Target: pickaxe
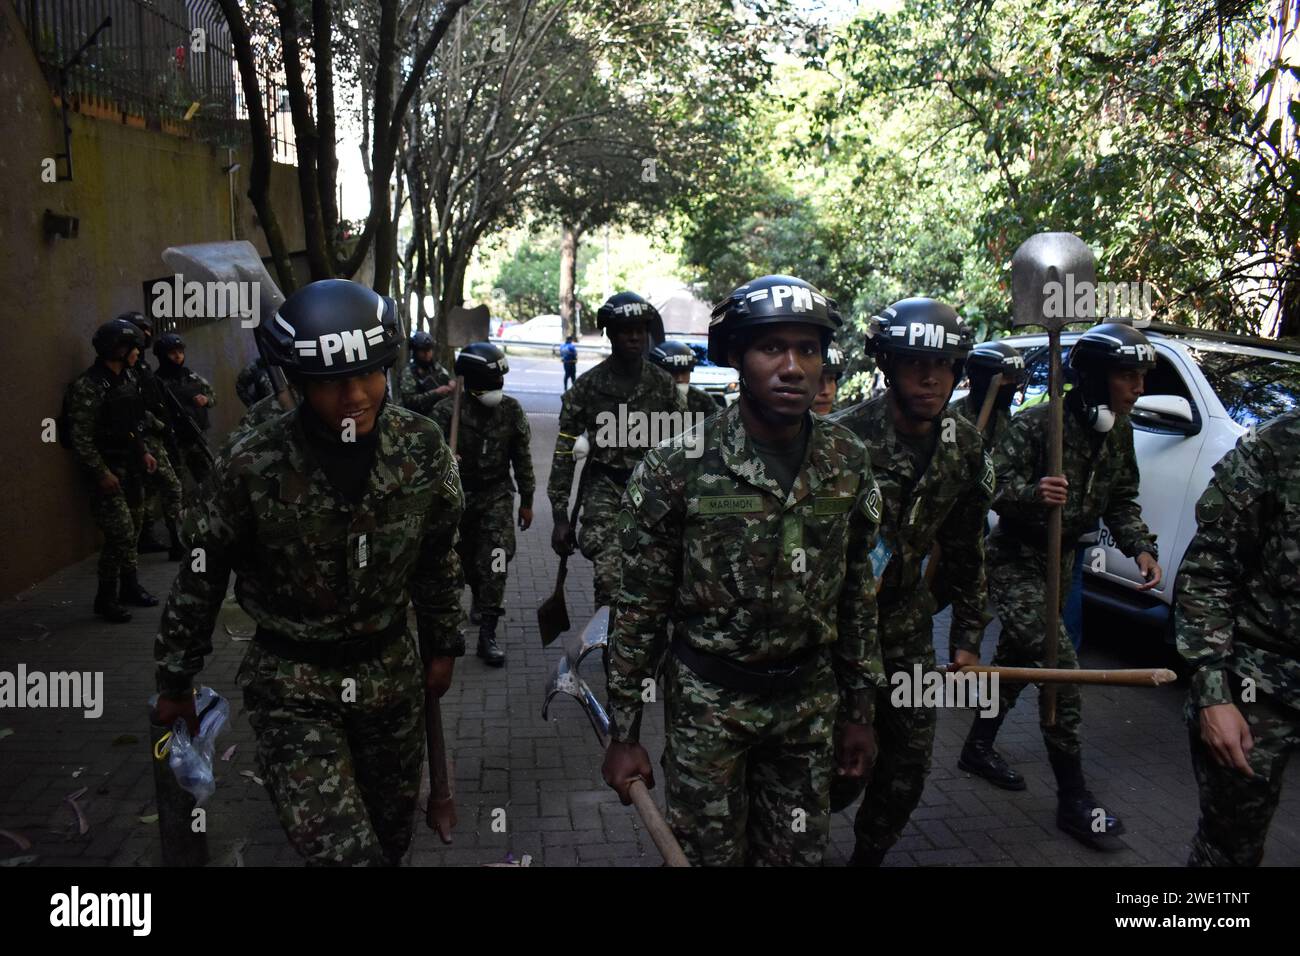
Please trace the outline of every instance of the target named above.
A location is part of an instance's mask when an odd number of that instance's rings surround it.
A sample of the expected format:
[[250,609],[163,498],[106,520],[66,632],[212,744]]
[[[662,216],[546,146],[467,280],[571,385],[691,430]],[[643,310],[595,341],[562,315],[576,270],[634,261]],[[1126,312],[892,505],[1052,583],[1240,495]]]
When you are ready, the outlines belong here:
[[[597,648],[605,653],[608,643],[609,607],[601,607],[579,635],[566,640],[565,656],[560,659],[552,676],[548,682],[542,712],[542,718],[546,720],[551,702],[560,693],[566,694],[578,701],[588,716],[602,749],[609,745],[609,717],[579,672],[583,660]],[[667,865],[673,867],[686,867],[690,865],[644,783],[638,778],[629,786],[629,794],[642,821]]]

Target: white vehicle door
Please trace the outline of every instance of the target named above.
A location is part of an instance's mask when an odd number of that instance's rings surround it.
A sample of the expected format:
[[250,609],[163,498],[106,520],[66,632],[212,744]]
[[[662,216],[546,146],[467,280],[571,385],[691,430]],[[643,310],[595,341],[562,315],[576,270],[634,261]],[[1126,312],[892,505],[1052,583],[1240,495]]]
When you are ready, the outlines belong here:
[[[1176,543],[1188,539],[1183,523],[1193,519],[1194,504],[1208,481],[1208,471],[1202,480],[1198,473],[1205,467],[1202,454],[1207,435],[1213,430],[1209,418],[1212,397],[1202,393],[1203,383],[1184,355],[1164,342],[1156,340],[1157,366],[1147,374],[1144,396],[1178,396],[1188,401],[1196,429],[1192,435],[1181,432],[1171,420],[1166,428],[1158,417],[1135,412],[1133,419],[1134,445],[1141,475],[1139,501],[1145,523],[1155,532],[1164,576],[1161,585],[1147,594],[1170,604],[1174,574],[1182,555],[1169,553]],[[1085,557],[1085,569],[1097,577],[1119,584],[1139,585],[1143,580],[1135,562],[1118,550],[1113,536],[1103,523],[1097,548],[1090,548]]]

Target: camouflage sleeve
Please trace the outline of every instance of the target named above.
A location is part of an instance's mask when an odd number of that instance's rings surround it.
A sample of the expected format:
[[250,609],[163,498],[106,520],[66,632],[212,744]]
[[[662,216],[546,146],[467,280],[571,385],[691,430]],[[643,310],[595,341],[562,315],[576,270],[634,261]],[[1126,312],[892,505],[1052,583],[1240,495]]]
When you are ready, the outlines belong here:
[[461,564],[454,548],[458,527],[464,508],[464,498],[457,467],[449,447],[436,431],[431,431],[431,468],[434,475],[435,499],[426,515],[421,550],[411,582],[412,603],[415,610],[421,651],[426,656],[462,656],[465,650],[464,640],[460,630],[462,622],[461,597],[464,581]]
[[249,509],[244,487],[231,466],[237,455],[219,458],[202,494],[186,509],[181,537],[187,548],[163,611],[154,649],[157,689],[161,694],[182,695],[190,692],[194,676],[203,668],[204,658],[213,651],[211,637],[241,541],[247,532]]
[[548,480],[547,494],[555,520],[568,520],[569,501],[575,467],[573,445],[585,429],[585,410],[582,396],[585,391],[584,380],[580,379],[563,395],[558,425],[558,434],[553,454],[550,474]]
[[973,479],[965,492],[955,503],[936,536],[942,553],[943,572],[952,604],[949,644],[951,656],[961,649],[979,655],[983,633],[991,618],[987,611],[987,589],[985,571],[985,523],[995,492],[995,468],[989,455],[980,449],[968,457]]
[[454,405],[450,400],[442,400],[427,413],[429,418],[437,424],[442,434],[444,441],[450,442],[450,430],[451,416]]
[[1120,438],[1121,452],[1118,472],[1112,485],[1103,518],[1107,527],[1114,536],[1118,547],[1125,555],[1131,558],[1148,551],[1153,557],[1158,557],[1155,537],[1143,520],[1137,499],[1139,491],[1140,474],[1135,452],[1131,425],[1126,424]]
[[1037,485],[1042,457],[1042,432],[1035,425],[1035,419],[1022,413],[1009,421],[993,455],[996,489],[992,502],[992,509],[1000,514],[1013,514],[1043,507],[1037,496]]
[[1278,475],[1268,450],[1259,439],[1251,442],[1242,441],[1218,463],[1210,483],[1196,505],[1198,530],[1186,552],[1178,572],[1176,630],[1178,651],[1195,670],[1191,679],[1191,698],[1199,708],[1232,702],[1227,666],[1232,651],[1235,626],[1234,609],[1242,604],[1242,594],[1247,585],[1245,572],[1260,545],[1263,503]]
[[864,455],[859,493],[850,520],[848,550],[837,618],[837,639],[832,650],[832,662],[840,692],[840,702],[837,719],[842,722],[871,724],[874,719],[875,690],[886,684],[878,635],[875,580],[870,556],[877,539],[881,515],[882,496]]
[[623,557],[622,583],[615,599],[608,644],[607,675],[612,739],[622,742],[638,741],[643,701],[643,682],[654,677],[656,666],[667,645],[666,629],[681,568],[683,550],[684,508],[679,495],[674,495],[670,476],[656,450],[651,450],[636,468],[623,495],[623,509],[619,516],[619,531]]
[[93,475],[99,475],[108,470],[108,466],[95,444],[95,429],[101,401],[100,392],[91,380],[83,377],[71,386],[68,396],[68,423],[71,433],[70,439],[72,449],[80,465]]
[[521,507],[531,508],[535,492],[536,484],[531,455],[531,431],[523,405],[516,404],[511,451],[511,462],[520,498]]
[[217,403],[214,389],[208,381],[196,372],[194,376],[200,389],[200,393],[206,396],[208,400],[208,408],[215,408]]
[[401,404],[408,409],[422,415],[428,416],[436,405],[443,400],[445,396],[437,394],[431,389],[422,393],[413,373],[408,365],[403,368],[399,380],[399,391]]

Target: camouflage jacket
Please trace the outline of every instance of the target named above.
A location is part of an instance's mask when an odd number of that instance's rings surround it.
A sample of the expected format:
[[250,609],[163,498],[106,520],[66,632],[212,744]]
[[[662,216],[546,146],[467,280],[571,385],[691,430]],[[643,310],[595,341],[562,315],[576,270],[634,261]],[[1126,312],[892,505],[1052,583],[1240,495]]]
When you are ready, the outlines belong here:
[[[1009,410],[995,408],[982,434],[985,450],[993,455],[1009,425],[1010,417]],[[973,406],[969,395],[953,401],[947,406],[947,411],[959,416],[974,426],[977,425],[980,409]]]
[[[468,395],[462,398],[458,439],[459,467],[462,487],[467,495],[514,491],[516,486],[511,480],[512,466],[522,507],[531,507],[535,486],[530,447],[531,432],[526,414],[518,400],[504,395],[498,407],[490,408]],[[436,405],[429,416],[439,425],[446,439],[450,440],[454,396],[448,396]]]
[[[183,366],[174,373],[165,375],[161,370],[153,373],[160,386],[166,389],[174,396],[177,404],[200,430],[206,431],[209,427],[209,413],[216,405],[216,397],[212,386],[200,375],[187,367]],[[194,404],[194,397],[201,394],[207,397],[207,405],[201,407]]]
[[1260,428],[1253,438],[1247,435],[1218,463],[1211,482],[1197,504],[1198,531],[1185,554],[1178,575],[1177,640],[1179,651],[1196,669],[1192,679],[1192,699],[1200,707],[1232,702],[1228,673],[1253,680],[1257,688],[1300,710],[1300,412],[1293,411]]
[[117,375],[98,360],[68,386],[65,399],[71,447],[81,467],[91,476],[100,476],[109,468],[135,470],[143,467],[139,460],[147,449],[145,434],[152,431],[137,381],[127,369]]
[[627,411],[681,413],[672,377],[648,361],[641,361],[639,377],[631,386],[618,375],[616,361],[611,356],[581,375],[563,396],[547,492],[554,517],[566,520],[575,467],[573,444],[586,431],[590,445],[589,460],[617,469],[630,471],[644,455],[651,444],[625,446],[597,439],[603,423],[619,420],[620,405]]
[[364,500],[354,509],[336,492],[307,448],[299,415],[286,414],[247,434],[217,460],[204,497],[186,511],[183,539],[190,550],[202,549],[202,559],[184,560],[163,612],[155,647],[159,692],[184,693],[211,650],[211,634],[233,570],[237,601],[261,628],[298,642],[330,642],[383,631],[406,618],[408,602],[414,604],[420,639],[440,655],[462,655],[460,595],[464,578],[453,546],[464,503],[455,462],[434,423],[387,402],[378,418],[379,443]]
[[450,384],[453,378],[442,365],[436,362],[427,367],[421,366],[413,359],[402,367],[397,386],[398,400],[405,407],[420,414],[427,416],[438,403],[447,396],[435,394],[434,389]]
[[249,432],[287,413],[280,403],[276,394],[272,393],[259,399],[247,409],[238,423],[226,436],[218,454],[223,454],[230,449]]
[[[1069,484],[1067,500],[1062,510],[1062,542],[1076,542],[1083,533],[1095,531],[1098,519],[1104,519],[1122,553],[1132,558],[1145,551],[1158,558],[1155,537],[1142,518],[1138,503],[1139,471],[1133,445],[1133,427],[1127,415],[1119,417],[1094,454],[1091,443],[1093,432],[1066,403],[1063,416],[1063,472]],[[1035,550],[1045,551],[1047,509],[1037,498],[1037,483],[1047,472],[1047,443],[1049,404],[1040,404],[1013,415],[993,457],[998,488],[992,506],[1001,518],[993,536],[998,539],[1012,538]]]
[[880,497],[865,448],[846,429],[808,415],[811,431],[805,461],[788,496],[767,473],[742,423],[738,402],[703,424],[702,455],[692,458],[679,439],[659,445],[637,466],[624,494],[618,526],[623,553],[622,584],[616,600],[609,643],[609,689],[612,717],[619,740],[636,740],[642,703],[642,681],[653,676],[672,632],[695,649],[750,665],[781,660],[827,644],[841,691],[840,719],[863,723],[873,720],[874,689],[885,684],[876,630],[875,590],[870,557],[880,518]]
[[913,458],[898,436],[892,416],[889,391],[882,395],[834,414],[828,419],[851,430],[866,446],[883,499],[880,535],[876,550],[877,563],[884,563],[883,578],[877,599],[883,657],[894,660],[917,652],[907,640],[929,622],[935,611],[935,601],[922,578],[922,563],[937,541],[942,549],[945,585],[953,606],[949,647],[978,653],[984,629],[988,623],[984,554],[985,520],[994,492],[994,469],[975,427],[959,416],[945,415],[937,424],[933,453],[924,471],[917,476]]
[[246,407],[251,407],[264,397],[274,394],[274,386],[267,367],[260,357],[240,371],[237,377],[235,387],[236,394]]

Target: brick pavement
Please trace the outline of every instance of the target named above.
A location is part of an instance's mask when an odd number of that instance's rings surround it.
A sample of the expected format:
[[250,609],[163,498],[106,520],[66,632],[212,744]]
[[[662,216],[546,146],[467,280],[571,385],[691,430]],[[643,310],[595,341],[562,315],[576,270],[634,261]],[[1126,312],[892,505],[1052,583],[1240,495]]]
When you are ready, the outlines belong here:
[[[448,744],[452,751],[460,821],[452,847],[444,847],[420,824],[410,856],[415,865],[486,864],[529,855],[534,865],[660,865],[660,857],[631,809],[621,807],[599,778],[599,752],[589,724],[576,703],[558,698],[548,722],[540,718],[542,690],[560,650],[540,647],[534,609],[554,586],[555,559],[549,548],[551,523],[543,492],[555,430],[555,396],[521,395],[530,413],[539,486],[534,528],[519,535],[519,554],[511,565],[506,614],[499,631],[510,658],[502,671],[488,668],[471,654],[460,662],[444,707]],[[160,861],[156,823],[140,820],[154,812],[145,705],[152,688],[152,640],[161,609],[137,609],[130,625],[103,626],[90,612],[95,570],[93,557],[55,575],[0,607],[0,669],[97,670],[104,672],[105,712],[93,721],[69,710],[0,710],[0,765],[0,828],[25,836],[34,846],[23,851],[0,835],[0,861],[35,854],[37,864],[155,865]],[[1126,820],[1126,851],[1102,857],[1056,831],[1054,789],[1036,723],[1035,692],[1028,690],[998,737],[1000,750],[1028,779],[1028,791],[1008,794],[955,769],[970,714],[946,710],[940,716],[934,765],[921,805],[885,865],[1181,865],[1198,815],[1181,712],[1182,688],[1138,690],[1088,687],[1085,692],[1085,766],[1095,793]],[[233,679],[247,642],[237,639],[243,612],[228,605],[214,636],[214,651],[200,679],[231,697],[235,716],[220,742],[219,752],[236,745],[230,761],[218,763],[218,790],[208,805],[209,843],[213,865],[297,865],[299,859],[289,847],[254,772],[254,743]],[[1300,770],[1292,765],[1267,848],[1270,865],[1300,864]],[[590,565],[578,556],[571,562],[567,593],[571,620],[582,622],[593,612]],[[852,850],[852,808],[834,818],[827,864],[841,864]],[[141,580],[162,598],[176,567],[150,554],[142,559]],[[1134,666],[1107,649],[1084,647],[1084,666]],[[655,760],[662,750],[662,721],[658,710],[647,713],[645,740]],[[79,835],[74,812],[64,798],[80,789],[89,832]],[[585,675],[603,697],[603,678],[593,657]],[[946,654],[946,622],[936,623],[936,647]],[[997,635],[996,621],[986,640],[986,660]]]

